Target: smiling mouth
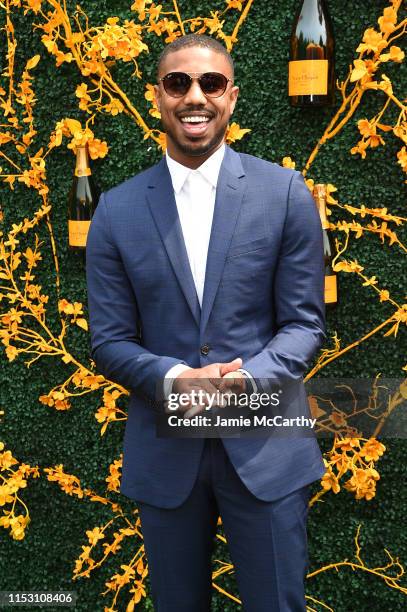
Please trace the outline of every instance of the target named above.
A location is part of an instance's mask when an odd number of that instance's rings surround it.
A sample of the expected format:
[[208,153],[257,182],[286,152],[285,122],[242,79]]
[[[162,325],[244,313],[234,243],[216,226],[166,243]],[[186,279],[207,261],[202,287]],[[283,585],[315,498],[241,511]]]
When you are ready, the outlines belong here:
[[196,123],[209,122],[210,118],[206,115],[191,115],[189,116],[184,116],[180,118],[181,122],[184,123]]
[[184,132],[188,135],[196,136],[197,135],[201,135],[205,133],[210,122],[212,118],[205,115],[185,115],[179,119],[182,125]]

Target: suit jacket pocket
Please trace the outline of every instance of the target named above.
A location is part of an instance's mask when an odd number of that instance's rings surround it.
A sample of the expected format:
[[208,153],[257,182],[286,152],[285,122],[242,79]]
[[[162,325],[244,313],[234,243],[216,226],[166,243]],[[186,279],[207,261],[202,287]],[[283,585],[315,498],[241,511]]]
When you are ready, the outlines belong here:
[[227,261],[233,258],[238,257],[269,246],[270,242],[267,237],[263,237],[242,243],[236,244],[234,240],[229,250],[226,260]]
[[240,279],[243,282],[250,280],[251,282],[256,281],[264,282],[271,274],[273,267],[273,258],[269,244],[260,246],[252,244],[252,248],[248,247],[248,250],[240,252],[226,258],[222,278],[223,281]]

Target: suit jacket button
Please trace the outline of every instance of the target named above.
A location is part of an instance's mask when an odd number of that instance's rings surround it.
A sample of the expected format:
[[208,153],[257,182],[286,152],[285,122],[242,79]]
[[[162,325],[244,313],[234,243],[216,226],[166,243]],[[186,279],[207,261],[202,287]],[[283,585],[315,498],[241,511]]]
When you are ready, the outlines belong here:
[[201,348],[200,351],[203,356],[207,356],[210,350],[210,346],[208,344],[204,344]]

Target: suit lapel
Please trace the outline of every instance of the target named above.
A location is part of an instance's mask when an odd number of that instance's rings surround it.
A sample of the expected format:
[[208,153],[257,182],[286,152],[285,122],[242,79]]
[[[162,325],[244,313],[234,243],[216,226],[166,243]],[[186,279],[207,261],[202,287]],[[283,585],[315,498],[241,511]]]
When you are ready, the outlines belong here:
[[244,170],[239,155],[226,145],[225,155],[220,170],[217,186],[215,205],[207,261],[201,319],[201,333],[204,331],[210,315],[222,275],[226,257],[236,224],[247,185]]
[[199,303],[192,274],[189,263],[182,232],[177,209],[170,174],[164,157],[156,166],[148,187],[147,197],[151,212],[171,263],[174,272],[190,308],[192,314],[199,327],[201,315]]

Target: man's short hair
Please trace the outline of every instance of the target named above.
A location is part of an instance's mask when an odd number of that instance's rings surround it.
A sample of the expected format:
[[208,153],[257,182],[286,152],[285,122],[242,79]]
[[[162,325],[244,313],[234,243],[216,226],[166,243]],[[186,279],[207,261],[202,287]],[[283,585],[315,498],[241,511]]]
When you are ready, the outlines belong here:
[[159,77],[162,64],[166,57],[171,53],[190,47],[201,47],[211,49],[216,52],[222,54],[227,60],[230,66],[232,73],[232,79],[234,75],[234,64],[231,55],[221,43],[212,37],[205,35],[193,34],[189,34],[177,38],[165,47],[159,56],[157,68],[157,78]]

